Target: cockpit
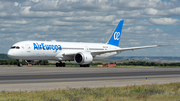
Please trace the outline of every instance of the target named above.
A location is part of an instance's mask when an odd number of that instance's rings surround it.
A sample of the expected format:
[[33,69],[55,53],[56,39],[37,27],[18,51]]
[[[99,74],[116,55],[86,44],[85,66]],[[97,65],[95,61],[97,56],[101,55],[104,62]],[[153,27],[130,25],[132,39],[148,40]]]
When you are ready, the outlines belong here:
[[18,46],[13,46],[9,49],[20,49],[20,47]]

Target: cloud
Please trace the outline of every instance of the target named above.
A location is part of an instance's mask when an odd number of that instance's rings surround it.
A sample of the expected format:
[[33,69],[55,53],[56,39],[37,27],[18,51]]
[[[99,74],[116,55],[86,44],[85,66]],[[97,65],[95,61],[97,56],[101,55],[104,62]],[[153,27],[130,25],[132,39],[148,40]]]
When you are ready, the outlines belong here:
[[26,0],[0,0],[0,1],[9,2],[15,2],[24,1]]
[[[146,45],[163,43],[165,44],[169,42],[178,45],[179,33],[178,27],[180,30],[179,22],[180,6],[180,1],[176,0],[165,1],[159,0],[132,0],[112,0],[0,0],[0,36],[2,36],[0,42],[4,44],[4,49],[1,48],[0,51],[6,53],[10,46],[16,42],[26,40],[46,40],[69,41],[88,42],[92,42],[105,43],[109,38],[120,20],[124,18],[124,24],[122,32],[121,43],[120,43],[122,47],[125,47],[141,45]],[[174,55],[177,52],[173,52]]]
[[144,12],[146,12],[146,14],[151,15],[156,15],[160,12],[156,9],[152,8],[147,8],[147,10],[146,8]]
[[180,23],[180,20],[176,19],[168,18],[157,18],[159,19],[155,18],[150,18],[149,21],[154,24],[159,25],[176,25]]
[[176,7],[178,8],[175,8],[168,10],[169,13],[175,15],[180,15],[180,7]]
[[141,26],[136,26],[134,27],[130,27],[126,29],[123,29],[123,32],[128,33],[137,33],[141,34],[154,33],[162,33],[163,31],[163,30],[156,28],[152,28]]

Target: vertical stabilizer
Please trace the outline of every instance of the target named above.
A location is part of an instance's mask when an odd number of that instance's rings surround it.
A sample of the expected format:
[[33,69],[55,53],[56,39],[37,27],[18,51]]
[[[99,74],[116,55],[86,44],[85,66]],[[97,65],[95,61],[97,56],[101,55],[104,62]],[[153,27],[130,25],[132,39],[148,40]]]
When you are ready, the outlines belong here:
[[120,39],[121,35],[121,32],[123,25],[124,20],[120,20],[120,21],[116,28],[114,32],[107,43],[108,44],[116,46],[120,45],[119,44]]

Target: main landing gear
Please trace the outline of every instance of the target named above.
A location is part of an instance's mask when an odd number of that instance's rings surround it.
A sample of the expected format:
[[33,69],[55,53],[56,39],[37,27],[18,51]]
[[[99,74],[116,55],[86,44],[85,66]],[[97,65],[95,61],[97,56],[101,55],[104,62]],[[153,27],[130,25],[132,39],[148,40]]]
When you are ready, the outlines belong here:
[[84,65],[80,65],[80,67],[90,67],[90,64],[86,64]]
[[60,63],[56,63],[56,67],[65,67],[66,64],[61,62]]
[[[65,67],[66,65],[67,64],[63,63],[61,61],[56,63],[56,67]],[[82,64],[84,65],[80,65],[80,67],[90,67],[90,64]]]

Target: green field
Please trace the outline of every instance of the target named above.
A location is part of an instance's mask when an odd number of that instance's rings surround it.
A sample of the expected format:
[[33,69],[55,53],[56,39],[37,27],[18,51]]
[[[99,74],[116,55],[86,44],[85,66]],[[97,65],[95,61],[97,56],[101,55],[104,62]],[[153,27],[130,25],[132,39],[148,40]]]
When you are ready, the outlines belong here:
[[180,101],[180,83],[169,83],[171,84],[156,85],[158,84],[148,85],[143,85],[139,86],[133,85],[135,86],[117,87],[110,87],[90,88],[85,88],[87,87],[81,88],[74,88],[60,89],[54,90],[34,91],[30,91],[20,92],[22,91],[16,92],[8,92],[4,91],[0,92],[0,101]]

